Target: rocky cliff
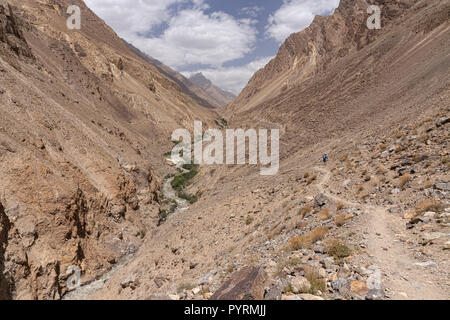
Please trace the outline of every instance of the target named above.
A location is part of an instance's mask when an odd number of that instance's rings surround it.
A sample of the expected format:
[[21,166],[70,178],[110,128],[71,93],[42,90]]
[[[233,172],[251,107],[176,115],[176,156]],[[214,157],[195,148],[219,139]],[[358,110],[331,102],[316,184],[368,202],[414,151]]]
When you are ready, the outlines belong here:
[[129,49],[117,35],[87,8],[82,1],[72,1],[82,9],[82,26],[80,30],[69,30],[66,26],[68,2],[60,0],[21,0],[17,1],[2,1],[0,7],[0,164],[0,297],[18,299],[59,299],[67,290],[68,269],[75,266],[81,269],[83,281],[90,281],[102,274],[123,257],[136,252],[146,236],[150,236],[158,221],[160,180],[167,170],[162,155],[170,145],[170,133],[174,128],[190,126],[194,118],[207,122],[215,116],[182,91],[177,84]]

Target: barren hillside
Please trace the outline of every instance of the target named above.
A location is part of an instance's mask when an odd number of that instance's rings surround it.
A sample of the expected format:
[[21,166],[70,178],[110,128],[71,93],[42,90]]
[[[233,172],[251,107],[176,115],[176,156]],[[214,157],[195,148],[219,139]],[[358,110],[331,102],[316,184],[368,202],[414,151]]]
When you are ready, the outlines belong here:
[[224,107],[236,98],[232,93],[224,91],[216,86],[208,79],[201,73],[199,73],[194,75],[189,78],[190,82],[191,82],[203,90],[210,98],[210,100],[214,102],[217,107]]
[[[382,30],[368,30],[365,23],[368,0],[343,0],[332,17],[317,17],[309,28],[288,38],[275,59],[255,75],[237,99],[220,116],[201,106],[178,82],[135,53],[79,1],[87,25],[77,32],[65,29],[65,0],[34,1],[21,0],[0,8],[0,185],[0,298],[25,299],[272,299],[276,300],[369,299],[449,299],[450,286],[449,245],[449,204],[450,2],[439,0],[382,0]],[[179,126],[191,129],[194,118],[219,128],[281,128],[280,170],[276,176],[260,176],[259,166],[191,165],[170,169],[163,154],[171,149],[170,132]],[[67,293],[67,269],[72,265],[81,267],[82,287]],[[325,152],[331,159],[325,166],[320,159]]]
[[67,1],[51,0],[42,1],[25,0],[21,1],[2,1],[0,5],[0,173],[1,207],[0,297],[19,299],[58,299],[65,293],[68,266],[78,265],[87,279],[93,278],[125,256],[136,251],[145,236],[155,228],[158,220],[160,181],[167,171],[162,153],[170,149],[170,134],[174,128],[192,126],[192,119],[201,119],[207,124],[216,116],[183,92],[178,85],[130,50],[117,35],[87,8],[82,1],[72,1],[82,8],[83,22],[81,30],[70,31],[66,26]]

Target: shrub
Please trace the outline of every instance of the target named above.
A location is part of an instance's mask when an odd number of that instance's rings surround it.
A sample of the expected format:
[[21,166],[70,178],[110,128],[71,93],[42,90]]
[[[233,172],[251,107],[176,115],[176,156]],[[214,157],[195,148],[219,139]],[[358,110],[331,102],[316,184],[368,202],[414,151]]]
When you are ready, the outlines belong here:
[[247,216],[246,220],[245,221],[246,225],[248,225],[252,224],[252,223],[254,220],[254,218],[250,216]]
[[417,214],[421,214],[424,213],[428,211],[439,212],[441,211],[443,207],[442,204],[430,199],[428,199],[421,202],[416,206],[415,210]]
[[191,290],[195,288],[197,286],[193,283],[189,282],[184,282],[180,284],[179,284],[177,288],[177,293],[181,293],[186,290]]
[[336,225],[336,226],[340,227],[344,225],[349,219],[349,216],[345,214],[341,214],[334,217],[334,221]]
[[318,291],[325,292],[326,288],[326,283],[324,279],[320,279],[320,278],[317,271],[316,271],[311,267],[307,268],[306,266],[305,271],[305,277],[309,282],[311,285],[310,289],[302,288],[302,292],[304,293],[317,294]]
[[351,250],[347,245],[340,242],[336,240],[331,243],[327,246],[327,253],[332,256],[339,261],[351,255]]
[[305,218],[305,216],[313,211],[313,207],[311,206],[307,206],[301,209],[300,210],[300,214],[302,218]]
[[185,170],[189,170],[189,171],[178,175],[174,177],[173,181],[171,183],[172,186],[175,190],[180,191],[186,186],[189,181],[195,177],[198,173],[198,165],[184,165],[183,168],[186,166]]
[[398,183],[399,187],[403,188],[405,187],[407,183],[411,181],[411,175],[409,174],[403,174],[405,175],[401,176]]
[[324,227],[319,227],[309,232],[299,236],[296,236],[290,239],[290,249],[293,251],[306,248],[309,247],[316,242],[323,239],[328,231],[328,228]]
[[331,216],[331,215],[328,209],[325,208],[323,209],[319,212],[318,217],[319,221],[322,221],[327,220],[332,217]]
[[198,201],[198,197],[194,195],[192,195],[182,192],[178,192],[178,197],[182,199],[186,200],[191,204],[193,204]]
[[315,181],[316,179],[317,181],[317,175],[312,175],[314,176],[310,176],[307,180],[307,185],[309,185]]

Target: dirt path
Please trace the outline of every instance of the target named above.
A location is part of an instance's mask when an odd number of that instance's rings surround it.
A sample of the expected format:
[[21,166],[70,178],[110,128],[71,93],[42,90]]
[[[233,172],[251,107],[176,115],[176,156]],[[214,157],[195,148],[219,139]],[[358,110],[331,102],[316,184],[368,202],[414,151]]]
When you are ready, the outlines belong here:
[[333,200],[355,207],[360,208],[366,213],[365,220],[365,224],[362,229],[367,229],[368,251],[375,264],[381,272],[381,281],[383,286],[388,294],[390,299],[406,299],[423,300],[438,299],[440,300],[449,299],[449,294],[442,288],[436,284],[446,281],[439,276],[439,271],[437,266],[426,267],[415,265],[419,262],[412,257],[413,253],[407,245],[397,239],[396,234],[399,234],[405,227],[405,223],[401,218],[388,213],[384,207],[365,205],[359,203],[355,203],[331,194],[327,185],[332,174],[329,170],[323,167],[316,168],[323,176],[317,186],[318,190]]

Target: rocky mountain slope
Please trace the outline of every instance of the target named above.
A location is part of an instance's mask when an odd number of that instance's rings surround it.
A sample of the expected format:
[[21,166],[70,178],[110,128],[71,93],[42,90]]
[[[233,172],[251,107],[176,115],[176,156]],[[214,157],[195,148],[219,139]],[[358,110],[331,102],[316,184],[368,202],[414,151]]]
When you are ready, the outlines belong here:
[[367,10],[369,4],[379,4],[382,11],[382,24],[383,28],[387,27],[391,22],[403,14],[416,0],[387,1],[367,1],[363,0],[351,1],[344,0],[340,2],[339,6],[331,16],[316,16],[311,25],[303,31],[290,35],[281,46],[276,57],[254,75],[234,103],[230,106],[230,110],[238,112],[249,109],[294,87],[299,85],[320,73],[328,70],[337,61],[360,50],[374,41],[380,32],[379,30],[369,30],[365,24],[368,17]]
[[201,73],[197,73],[199,74],[192,75],[189,79],[192,83],[199,87],[209,95],[210,100],[214,102],[217,107],[223,107],[225,106],[236,98],[234,94],[225,91],[221,89],[216,86],[208,79]]
[[82,30],[69,30],[66,25],[68,1],[58,0],[31,0],[9,1],[2,0],[0,4],[0,182],[0,298],[25,299],[60,299],[67,290],[66,280],[70,274],[65,274],[71,265],[79,267],[86,281],[96,278],[125,256],[136,252],[146,236],[151,238],[158,221],[160,181],[167,171],[163,153],[170,149],[170,135],[173,129],[192,126],[193,119],[200,119],[207,123],[217,116],[183,91],[178,84],[130,50],[115,33],[87,8],[82,1],[71,1],[82,9]]
[[[213,111],[202,107],[181,85],[128,47],[80,2],[87,25],[78,32],[65,29],[65,1],[19,0],[0,10],[0,177],[0,298],[73,299],[274,299],[297,300],[344,299],[448,299],[450,290],[449,241],[449,161],[450,47],[449,2],[439,0],[383,1],[383,29],[367,31],[365,21],[368,1],[343,0],[332,17],[318,17],[308,30],[290,37],[275,60],[255,75],[245,90],[227,110],[221,123]],[[193,118],[208,124],[233,127],[281,128],[281,161],[278,175],[261,177],[258,166],[188,166],[177,171],[166,166],[163,154],[173,146],[169,139],[172,128],[191,127]],[[66,273],[71,264],[81,268],[83,287],[67,294]],[[326,152],[331,158],[326,166],[321,163],[321,155]],[[175,180],[186,187],[179,193],[171,182]]]
[[158,60],[144,53],[137,48],[125,41],[128,46],[141,57],[148,62],[158,69],[158,71],[179,85],[180,89],[186,94],[193,98],[197,103],[208,108],[216,108],[224,106],[226,104],[222,104],[222,101],[218,101],[215,97],[211,96],[208,92],[188,79],[180,73],[165,65]]
[[[165,241],[144,245],[136,258],[113,276],[92,298],[149,299],[183,299],[240,298],[304,300],[317,299],[448,299],[449,286],[448,243],[448,158],[448,118],[450,101],[449,52],[450,44],[449,3],[436,0],[418,1],[383,1],[384,27],[378,31],[366,31],[367,2],[354,0],[342,0],[337,14],[329,18],[316,18],[317,40],[322,43],[320,62],[299,82],[282,91],[271,91],[272,86],[281,89],[278,75],[289,74],[296,56],[307,67],[310,56],[299,53],[310,48],[300,41],[297,55],[291,46],[286,46],[286,62],[276,59],[256,75],[237,100],[227,109],[229,127],[277,127],[281,129],[281,161],[279,175],[261,178],[258,166],[202,166],[186,192],[202,196],[187,210],[171,217],[157,230]],[[321,157],[326,151],[332,160],[325,167],[321,163]],[[340,30],[334,37],[322,37],[327,30]],[[343,49],[341,56],[324,54],[326,48],[335,53]],[[310,30],[289,39],[304,38]],[[311,69],[301,67],[297,72]]]

